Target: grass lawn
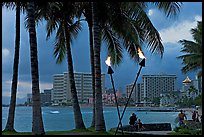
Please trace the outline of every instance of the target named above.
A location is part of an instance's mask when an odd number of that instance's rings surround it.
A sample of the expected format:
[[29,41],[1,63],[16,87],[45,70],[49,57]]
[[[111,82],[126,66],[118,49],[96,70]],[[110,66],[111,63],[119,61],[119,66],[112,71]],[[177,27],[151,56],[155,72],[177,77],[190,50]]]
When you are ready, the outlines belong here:
[[[46,130],[45,135],[114,135],[114,132],[110,131],[102,132],[103,131],[96,132],[98,131],[94,131],[94,128],[88,128],[86,129],[76,129],[65,131],[47,131]],[[18,132],[2,131],[2,135],[32,135],[32,133],[30,132]]]

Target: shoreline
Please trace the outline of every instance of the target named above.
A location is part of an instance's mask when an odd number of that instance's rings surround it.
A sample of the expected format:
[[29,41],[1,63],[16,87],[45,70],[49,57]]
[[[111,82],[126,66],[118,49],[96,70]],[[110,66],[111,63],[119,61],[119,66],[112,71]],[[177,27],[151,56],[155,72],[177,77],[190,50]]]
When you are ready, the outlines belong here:
[[193,111],[197,110],[199,115],[202,115],[202,107],[201,107],[197,109],[193,108],[179,108],[179,110],[183,109],[182,110],[187,112],[191,114],[192,114]]

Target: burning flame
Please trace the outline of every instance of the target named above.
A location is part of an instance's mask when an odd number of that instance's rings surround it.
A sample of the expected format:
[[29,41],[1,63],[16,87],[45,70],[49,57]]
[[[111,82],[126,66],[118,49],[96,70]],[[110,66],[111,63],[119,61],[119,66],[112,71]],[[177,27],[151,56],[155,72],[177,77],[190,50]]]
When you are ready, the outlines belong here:
[[138,54],[141,59],[144,59],[145,57],[143,53],[139,47],[138,50]]
[[105,62],[108,66],[111,66],[111,63],[110,58],[112,57],[108,56]]

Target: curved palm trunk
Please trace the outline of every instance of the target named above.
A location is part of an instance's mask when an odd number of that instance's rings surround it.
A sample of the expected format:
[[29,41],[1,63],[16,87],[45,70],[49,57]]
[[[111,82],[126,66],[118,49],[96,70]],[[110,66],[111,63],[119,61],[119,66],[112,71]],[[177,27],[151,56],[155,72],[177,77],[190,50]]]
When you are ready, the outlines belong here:
[[37,46],[36,30],[35,26],[34,13],[34,2],[32,1],[33,2],[28,2],[28,7],[27,11],[28,17],[28,26],[30,42],[31,66],[32,84],[32,110],[33,114],[32,121],[32,134],[37,135],[41,135],[45,133],[43,124],[41,106],[40,98],[39,81],[38,64]]
[[68,36],[69,36],[68,31],[67,33],[68,28],[65,22],[65,33],[66,39],[67,55],[68,69],[69,75],[69,79],[71,92],[72,98],[72,104],[74,113],[75,123],[75,128],[78,129],[85,129],[85,126],[83,121],[81,112],[78,100],[76,88],[75,83],[73,70],[73,66],[71,50],[70,44]]
[[10,131],[15,131],[14,126],[15,109],[16,105],[16,95],[17,89],[18,77],[18,73],[19,57],[20,40],[20,2],[16,2],[16,32],[15,49],[14,59],[13,70],[12,86],[11,89],[11,96],[9,110],[8,118],[7,123],[5,129],[5,130]]
[[100,37],[101,33],[100,28],[98,22],[97,23],[98,18],[95,13],[96,13],[96,2],[92,2],[92,12],[93,18],[92,16],[93,24],[93,35],[94,53],[94,58],[95,76],[95,110],[95,130],[98,131],[106,131],[105,123],[104,118],[103,111],[102,96],[101,79],[101,75],[100,52],[100,48],[101,42]]

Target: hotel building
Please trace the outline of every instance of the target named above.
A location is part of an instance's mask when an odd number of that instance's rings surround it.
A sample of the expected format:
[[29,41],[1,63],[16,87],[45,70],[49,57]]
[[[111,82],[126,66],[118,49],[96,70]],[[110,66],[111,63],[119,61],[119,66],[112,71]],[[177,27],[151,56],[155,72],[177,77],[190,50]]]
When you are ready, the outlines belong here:
[[[69,78],[68,73],[66,72],[62,74],[57,74],[52,77],[54,77],[53,86],[53,96],[52,100],[54,104],[52,105],[57,105],[65,103],[65,104],[70,103],[71,103],[71,97],[72,99],[71,92]],[[89,99],[92,98],[92,75],[89,73],[75,72],[74,74],[75,84],[77,92],[77,95],[79,103],[89,103]],[[101,78],[102,92],[103,94],[105,91],[105,74],[101,74]]]
[[174,91],[175,91],[176,81],[176,75],[167,75],[163,74],[161,75],[144,75],[142,76],[143,82],[143,92],[142,101],[145,102],[152,102],[154,97],[160,97],[160,94],[170,93]]
[[[143,91],[142,93],[143,89],[143,83],[140,83],[136,84],[136,85],[133,90],[131,96],[131,97],[136,104],[141,102],[141,100],[143,96]],[[133,85],[134,84],[130,84],[126,86],[126,92],[127,98],[128,98],[132,89]]]
[[[133,92],[131,96],[131,97],[137,105],[143,104],[152,103],[154,97],[160,97],[160,94],[164,94],[173,92],[174,90],[175,92],[176,79],[176,75],[142,75],[143,83],[139,83],[134,87]],[[130,84],[126,86],[126,94],[128,98],[132,89],[133,85],[134,84]]]
[[[51,105],[51,96],[53,89],[45,89],[43,93],[40,93],[40,97],[41,105],[43,106],[47,106]],[[32,93],[28,93],[27,96],[27,102],[25,102],[29,105],[33,104],[32,103]]]

